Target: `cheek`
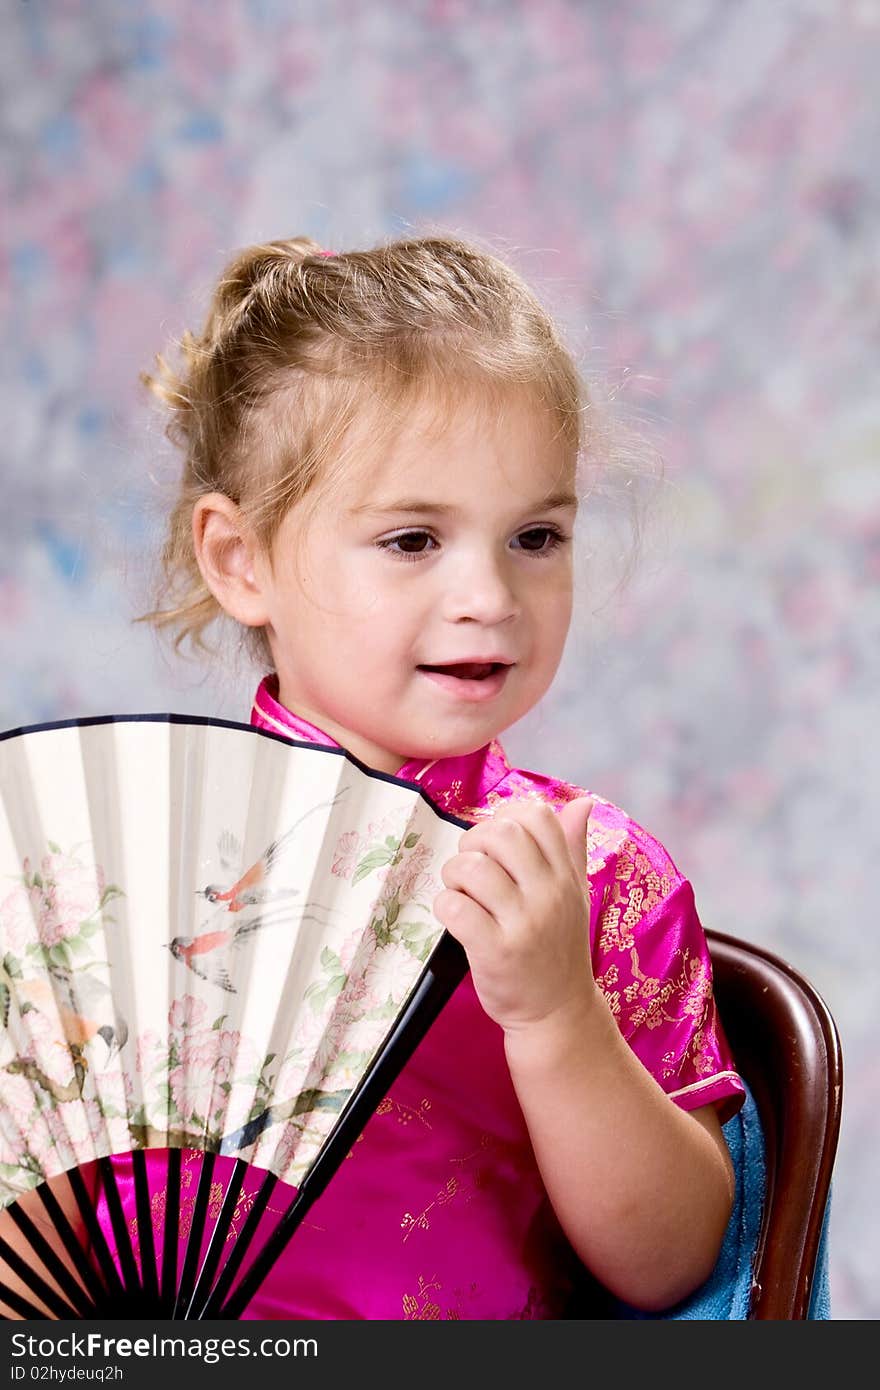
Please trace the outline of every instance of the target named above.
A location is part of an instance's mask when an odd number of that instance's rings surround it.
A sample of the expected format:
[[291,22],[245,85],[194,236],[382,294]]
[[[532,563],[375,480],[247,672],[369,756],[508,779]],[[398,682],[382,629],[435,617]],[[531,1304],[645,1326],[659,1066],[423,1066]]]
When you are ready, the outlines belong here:
[[337,547],[331,563],[310,567],[307,590],[314,612],[330,625],[341,630],[348,625],[370,622],[388,606],[386,596],[376,576],[357,554],[351,555]]
[[434,601],[423,576],[413,576],[413,568],[407,562],[385,560],[352,566],[345,578],[345,585],[352,611],[372,622],[394,622],[398,628],[404,629],[412,620],[421,620]]
[[374,582],[366,578],[354,585],[335,585],[325,604],[326,630],[361,670],[375,668],[387,660],[400,646],[408,629],[406,604],[401,602],[400,596],[388,592]]
[[565,579],[561,579],[547,586],[543,593],[537,595],[534,609],[541,635],[549,642],[558,641],[559,634],[567,631],[571,620],[573,608],[573,593],[571,583]]
[[352,596],[352,606],[354,611],[365,620],[375,621],[384,619],[387,614],[393,611],[394,603],[394,597],[372,580],[367,580],[358,585]]
[[386,631],[394,619],[397,608],[393,596],[385,592],[375,583],[368,579],[347,588],[339,606],[344,612],[344,620],[355,626],[360,632],[373,634]]

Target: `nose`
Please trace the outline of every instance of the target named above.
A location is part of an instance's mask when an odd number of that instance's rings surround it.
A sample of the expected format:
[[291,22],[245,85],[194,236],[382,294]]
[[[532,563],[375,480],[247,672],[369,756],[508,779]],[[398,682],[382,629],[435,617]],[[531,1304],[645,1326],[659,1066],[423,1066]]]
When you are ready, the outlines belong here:
[[501,624],[519,615],[521,605],[516,593],[512,576],[507,573],[504,561],[496,555],[474,553],[468,556],[460,556],[445,594],[444,610],[446,619],[453,622],[475,621],[487,626]]

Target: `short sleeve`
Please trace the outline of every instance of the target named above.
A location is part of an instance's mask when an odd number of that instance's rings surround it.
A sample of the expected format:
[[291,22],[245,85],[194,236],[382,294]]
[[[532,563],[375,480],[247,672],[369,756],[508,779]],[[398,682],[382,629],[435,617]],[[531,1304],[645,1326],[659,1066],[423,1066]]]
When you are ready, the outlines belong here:
[[744,1102],[745,1092],[719,1019],[713,994],[711,962],[704,932],[698,916],[690,881],[680,878],[669,861],[666,866],[674,876],[660,875],[642,851],[627,855],[628,844],[623,854],[624,873],[618,867],[611,890],[605,888],[593,940],[593,965],[595,977],[606,998],[625,1040],[665,1091],[682,1109],[694,1109],[713,1102],[724,1124]]

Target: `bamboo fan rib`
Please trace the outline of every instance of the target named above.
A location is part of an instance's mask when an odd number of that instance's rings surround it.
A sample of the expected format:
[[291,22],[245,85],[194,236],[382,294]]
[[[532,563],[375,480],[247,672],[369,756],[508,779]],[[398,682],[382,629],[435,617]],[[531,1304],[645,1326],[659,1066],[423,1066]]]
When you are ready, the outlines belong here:
[[177,715],[133,715],[72,721],[14,730],[0,737],[0,1316],[29,1318],[132,1317],[239,1317],[465,971],[465,954],[431,914],[442,863],[454,853],[465,822],[437,810],[421,788],[366,768],[343,750],[291,742],[245,725]]

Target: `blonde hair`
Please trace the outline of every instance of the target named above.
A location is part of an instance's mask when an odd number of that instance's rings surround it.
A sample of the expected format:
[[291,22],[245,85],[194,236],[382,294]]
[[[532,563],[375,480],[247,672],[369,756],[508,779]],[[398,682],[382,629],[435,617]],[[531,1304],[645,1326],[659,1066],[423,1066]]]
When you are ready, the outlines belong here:
[[[527,389],[548,411],[574,461],[583,455],[590,402],[584,382],[552,319],[519,274],[497,256],[446,234],[396,240],[369,250],[329,253],[305,236],[247,247],[223,269],[201,333],[185,332],[179,344],[183,363],[176,372],[160,354],[157,374],[142,373],[141,379],[171,412],[165,433],[185,456],[161,557],[160,606],[134,619],[175,634],[175,650],[188,638],[196,652],[211,651],[202,634],[223,612],[199,571],[192,536],[192,508],[199,497],[217,490],[236,503],[257,544],[270,559],[277,527],[289,509],[309,496],[313,507],[325,490],[344,487],[347,469],[346,436],[367,404],[381,404],[375,430],[392,432],[416,399],[441,407],[458,393],[476,388],[485,399],[498,401],[512,388]],[[271,669],[272,657],[263,628],[246,629],[241,641],[256,665]],[[590,431],[598,437],[598,422],[590,420]]]

